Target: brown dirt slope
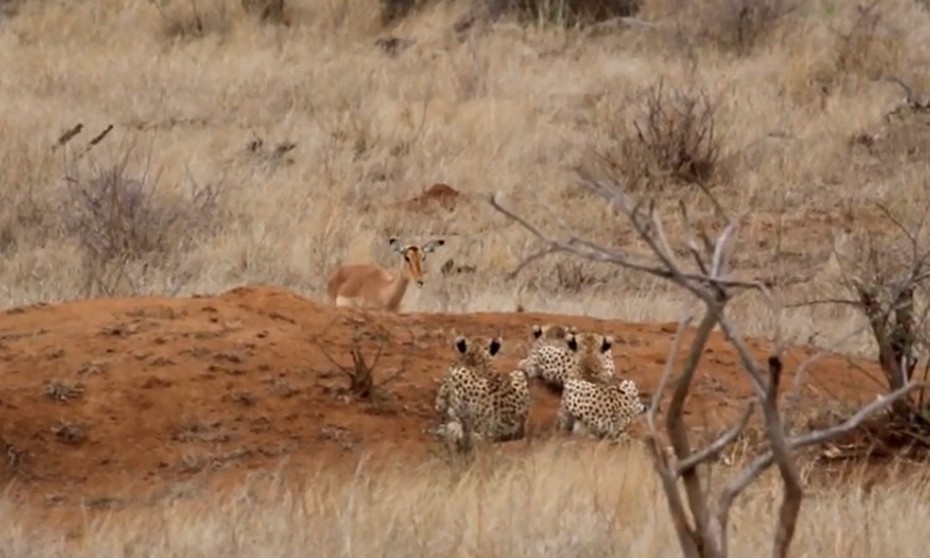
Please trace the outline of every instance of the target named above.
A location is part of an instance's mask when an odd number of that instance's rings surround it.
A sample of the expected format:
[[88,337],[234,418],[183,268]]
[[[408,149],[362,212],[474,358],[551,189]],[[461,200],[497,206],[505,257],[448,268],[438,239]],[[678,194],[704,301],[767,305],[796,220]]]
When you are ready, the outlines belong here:
[[[558,321],[615,335],[617,370],[639,381],[647,394],[655,388],[675,324],[637,325],[586,318],[523,313],[369,315],[336,309],[276,288],[250,285],[213,297],[92,300],[19,308],[0,313],[0,433],[5,451],[0,478],[15,498],[37,497],[48,504],[107,503],[130,489],[149,498],[184,479],[222,474],[230,478],[273,466],[285,457],[299,465],[317,464],[325,457],[356,454],[360,449],[389,452],[404,447],[404,455],[422,455],[429,446],[435,381],[453,354],[450,341],[455,333],[504,335],[501,369],[513,366],[525,353],[531,323]],[[692,420],[719,427],[749,394],[733,354],[716,334],[706,354],[694,397],[688,403]],[[363,326],[370,331],[381,330],[389,339],[375,370],[378,380],[402,372],[371,401],[352,400],[342,392],[346,379],[321,349],[322,344],[335,361],[349,365],[352,339]],[[803,384],[809,406],[821,396],[852,398],[870,397],[876,388],[839,356],[818,361]],[[557,398],[534,386],[535,400],[530,433],[535,436],[553,427]],[[788,369],[811,353],[797,348],[788,357]],[[377,343],[369,339],[360,345],[369,358],[376,352]],[[753,341],[753,349],[764,358],[767,345]]]

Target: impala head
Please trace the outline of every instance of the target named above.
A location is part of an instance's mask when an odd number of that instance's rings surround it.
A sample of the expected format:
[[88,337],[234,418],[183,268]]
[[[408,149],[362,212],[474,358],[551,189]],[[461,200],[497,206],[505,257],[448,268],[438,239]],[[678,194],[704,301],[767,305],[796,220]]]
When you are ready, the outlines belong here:
[[408,245],[402,242],[397,237],[391,237],[389,242],[394,251],[402,255],[404,259],[403,271],[411,281],[413,281],[421,288],[424,282],[423,276],[425,275],[423,264],[428,254],[432,252],[438,247],[444,245],[445,241],[441,239],[432,240],[420,246],[416,245]]

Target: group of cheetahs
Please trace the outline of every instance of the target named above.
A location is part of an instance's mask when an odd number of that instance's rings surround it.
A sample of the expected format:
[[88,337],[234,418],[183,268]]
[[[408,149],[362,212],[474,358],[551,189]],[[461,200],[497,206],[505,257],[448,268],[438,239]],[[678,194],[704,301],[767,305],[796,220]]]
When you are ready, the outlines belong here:
[[647,410],[635,383],[631,379],[617,378],[611,350],[614,338],[591,332],[578,332],[576,328],[554,324],[532,325],[533,343],[527,356],[510,374],[501,374],[496,370],[495,359],[503,342],[499,336],[489,340],[478,336],[457,336],[453,344],[458,353],[456,361],[447,368],[441,380],[435,403],[440,425],[433,432],[449,443],[461,444],[466,436],[492,442],[523,439],[531,401],[529,383],[530,379],[537,379],[554,391],[561,393],[558,414],[558,429],[570,433],[584,432],[597,438],[616,441],[627,438],[626,431],[632,421]]

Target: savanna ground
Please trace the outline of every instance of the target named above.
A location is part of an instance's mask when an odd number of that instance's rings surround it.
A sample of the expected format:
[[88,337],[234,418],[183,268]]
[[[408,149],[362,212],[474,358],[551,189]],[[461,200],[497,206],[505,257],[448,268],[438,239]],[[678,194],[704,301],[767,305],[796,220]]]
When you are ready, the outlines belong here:
[[[866,235],[886,242],[898,233],[882,206],[905,222],[917,221],[926,202],[930,114],[908,105],[897,77],[920,92],[929,91],[930,15],[922,1],[887,0],[865,9],[846,2],[761,2],[766,8],[740,18],[730,2],[682,3],[646,0],[632,19],[575,27],[562,25],[552,9],[522,22],[510,11],[495,20],[468,2],[432,5],[385,24],[375,0],[288,2],[284,24],[261,20],[231,1],[0,2],[0,189],[0,367],[0,425],[5,458],[4,546],[14,555],[267,555],[384,556],[675,555],[674,536],[646,454],[637,446],[614,448],[550,437],[557,400],[536,388],[529,440],[491,449],[470,466],[451,465],[435,451],[427,432],[435,380],[450,357],[452,333],[504,334],[503,370],[521,358],[533,322],[560,321],[615,334],[618,370],[654,390],[678,318],[690,300],[655,279],[567,256],[551,256],[507,277],[540,243],[486,204],[487,194],[501,191],[505,204],[547,231],[576,234],[635,253],[641,250],[626,222],[577,184],[576,169],[609,173],[639,194],[653,196],[671,219],[682,202],[695,220],[712,228],[720,224],[700,187],[707,188],[740,223],[734,275],[767,282],[786,308],[777,315],[754,294],[733,301],[731,316],[764,359],[779,324],[790,368],[825,347],[838,353],[816,362],[801,380],[797,422],[830,420],[883,390],[873,344],[855,307],[795,303],[848,296],[842,279],[856,272]],[[844,452],[836,445],[805,460],[809,491],[794,552],[799,556],[925,556],[928,480],[899,458],[875,470],[830,459]],[[386,240],[394,234],[408,241],[447,240],[431,258],[426,286],[409,292],[402,317],[338,312],[322,303],[327,273],[340,262],[367,260],[395,266]],[[636,139],[648,116],[650,93],[658,83],[694,99],[697,126],[714,123],[714,139],[689,146],[703,158],[692,165]],[[691,427],[716,432],[750,394],[731,350],[713,339],[687,412]],[[733,555],[749,557],[768,536],[775,484],[766,480],[746,495],[733,518]],[[342,371],[358,336],[368,359],[385,345],[374,371],[381,388],[365,399],[345,392]],[[817,472],[852,472],[825,481]],[[669,221],[673,241],[683,232]]]

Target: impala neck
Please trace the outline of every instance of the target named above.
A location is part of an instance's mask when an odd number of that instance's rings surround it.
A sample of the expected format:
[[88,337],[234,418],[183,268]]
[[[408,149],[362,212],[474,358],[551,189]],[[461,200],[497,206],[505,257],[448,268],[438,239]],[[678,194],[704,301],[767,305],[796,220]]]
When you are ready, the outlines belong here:
[[402,260],[396,275],[388,288],[387,306],[393,309],[398,307],[405,293],[410,281],[406,268],[406,261]]

